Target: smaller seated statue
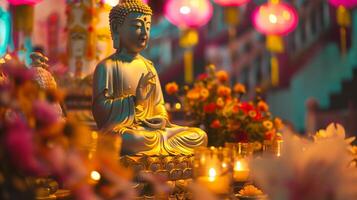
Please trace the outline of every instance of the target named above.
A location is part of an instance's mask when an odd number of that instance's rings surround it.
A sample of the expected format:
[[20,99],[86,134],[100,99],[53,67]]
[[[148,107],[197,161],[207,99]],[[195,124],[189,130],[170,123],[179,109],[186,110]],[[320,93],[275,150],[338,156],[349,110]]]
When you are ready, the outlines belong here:
[[[54,77],[53,76],[49,70],[48,71],[49,65],[46,63],[48,62],[48,58],[46,56],[39,52],[32,52],[30,55],[31,61],[32,59],[31,66],[31,67],[34,72],[34,78],[37,83],[41,89],[46,90],[53,90],[53,91],[57,89],[57,84]],[[65,111],[63,108],[64,106],[59,102],[52,102],[52,105],[56,111],[59,117],[60,116],[65,116]]]
[[158,75],[154,67],[152,62],[143,57],[139,53],[146,48],[149,38],[150,32],[152,11],[150,7],[139,0],[122,0],[117,6],[113,7],[110,13],[110,25],[114,47],[116,51],[114,54],[103,60],[98,64],[95,70],[93,80],[93,100],[92,109],[93,115],[99,129],[106,134],[119,134],[122,138],[122,153],[127,154],[164,155],[189,155],[193,153],[194,148],[207,145],[207,137],[205,132],[198,128],[185,127],[176,125],[169,122]]

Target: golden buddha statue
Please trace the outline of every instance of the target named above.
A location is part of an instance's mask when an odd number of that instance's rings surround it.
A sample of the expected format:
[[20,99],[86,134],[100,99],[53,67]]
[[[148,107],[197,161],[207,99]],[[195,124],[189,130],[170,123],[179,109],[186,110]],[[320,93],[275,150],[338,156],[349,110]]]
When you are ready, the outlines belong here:
[[205,132],[198,128],[185,127],[176,125],[169,122],[167,112],[164,106],[164,101],[159,79],[152,62],[148,60],[139,54],[147,45],[150,33],[152,11],[150,7],[139,0],[123,0],[116,6],[112,8],[109,15],[111,32],[113,41],[113,45],[116,50],[114,54],[103,60],[98,64],[95,70],[93,80],[93,100],[92,109],[93,115],[99,129],[105,134],[119,134],[122,138],[122,150],[125,154],[136,155],[140,154],[151,155],[189,155],[193,153],[194,148],[207,145],[207,137]]

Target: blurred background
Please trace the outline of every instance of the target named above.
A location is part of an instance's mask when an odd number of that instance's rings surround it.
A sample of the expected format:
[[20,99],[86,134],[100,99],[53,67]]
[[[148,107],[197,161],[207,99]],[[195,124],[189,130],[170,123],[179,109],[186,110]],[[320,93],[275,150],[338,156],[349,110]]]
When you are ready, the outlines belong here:
[[[205,71],[205,66],[212,63],[219,69],[225,70],[229,73],[231,84],[242,83],[247,87],[247,99],[254,98],[257,90],[268,103],[273,114],[280,117],[293,129],[300,132],[314,132],[332,122],[339,122],[351,133],[357,133],[357,13],[355,9],[357,1],[353,0],[196,0],[147,0],[154,11],[153,21],[149,46],[143,53],[145,57],[152,60],[159,74],[162,86],[175,80],[180,86],[192,84],[194,78]],[[68,92],[66,103],[68,111],[78,112],[81,119],[90,121],[91,75],[96,65],[99,61],[113,52],[108,20],[108,14],[112,6],[117,4],[119,0],[0,0],[0,59],[10,56],[30,65],[29,53],[33,51],[42,52],[49,57],[49,63],[60,87],[66,88]],[[165,94],[167,102],[173,104],[178,100]]]

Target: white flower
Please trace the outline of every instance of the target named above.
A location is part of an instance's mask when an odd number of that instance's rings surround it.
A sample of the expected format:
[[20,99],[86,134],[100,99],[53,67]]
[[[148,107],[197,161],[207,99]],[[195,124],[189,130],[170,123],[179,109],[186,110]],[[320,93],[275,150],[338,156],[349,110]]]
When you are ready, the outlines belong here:
[[355,137],[351,137],[345,139],[345,137],[346,137],[345,130],[343,126],[337,123],[330,123],[325,130],[323,129],[319,130],[313,137],[316,142],[328,138],[337,138],[344,139],[348,144],[352,143],[355,139]]
[[357,200],[357,168],[348,168],[352,156],[346,149],[346,144],[341,137],[334,137],[325,139],[315,143],[302,138],[298,138],[291,134],[284,134],[284,145],[282,155],[279,159],[271,158],[262,158],[252,162],[252,169],[255,180],[270,197],[270,199],[279,200],[325,200],[329,199],[334,200]]

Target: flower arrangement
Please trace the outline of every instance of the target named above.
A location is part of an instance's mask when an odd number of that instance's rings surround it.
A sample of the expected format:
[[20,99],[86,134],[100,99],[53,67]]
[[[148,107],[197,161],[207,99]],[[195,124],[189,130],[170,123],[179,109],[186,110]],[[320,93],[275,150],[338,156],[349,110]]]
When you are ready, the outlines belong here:
[[0,136],[1,140],[0,151],[0,199],[32,199],[48,197],[51,193],[39,184],[41,178],[50,178],[56,180],[62,187],[71,191],[71,199],[110,199],[120,196],[124,198],[131,198],[135,196],[135,192],[130,183],[131,173],[121,167],[113,157],[118,154],[118,150],[114,151],[112,156],[110,148],[93,151],[92,144],[108,147],[108,141],[116,141],[114,137],[106,140],[98,134],[81,125],[70,116],[64,117],[55,105],[62,100],[63,96],[62,92],[42,89],[35,80],[33,69],[27,68],[14,60],[0,65]]
[[[264,140],[272,141],[280,138],[278,131],[282,125],[282,120],[278,118],[273,118],[270,113],[268,104],[258,96],[252,101],[242,101],[246,90],[245,86],[239,83],[235,84],[232,89],[229,85],[229,77],[227,72],[222,70],[217,71],[213,65],[209,65],[206,69],[206,73],[199,75],[191,88],[187,87],[184,90],[183,100],[184,110],[187,116],[194,121],[196,125],[203,125],[208,135],[209,141],[209,145],[218,146],[222,146],[226,142],[256,142],[260,148]],[[168,83],[165,88],[168,95],[178,95],[178,88],[176,83]]]

